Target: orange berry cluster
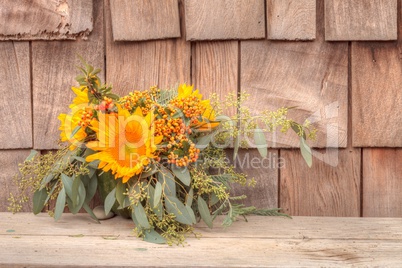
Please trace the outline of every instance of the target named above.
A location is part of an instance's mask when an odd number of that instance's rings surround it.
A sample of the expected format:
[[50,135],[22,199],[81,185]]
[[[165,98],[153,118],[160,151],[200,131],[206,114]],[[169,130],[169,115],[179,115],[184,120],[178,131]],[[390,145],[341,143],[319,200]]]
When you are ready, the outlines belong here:
[[143,115],[147,115],[150,110],[155,103],[155,102],[152,97],[156,95],[159,90],[155,85],[148,90],[144,91],[137,91],[131,92],[126,96],[122,97],[121,100],[120,100],[124,108],[130,111],[134,111],[139,106],[142,111]]
[[197,148],[196,148],[194,143],[192,143],[191,142],[190,147],[188,150],[188,156],[186,155],[182,157],[180,157],[172,151],[169,153],[168,158],[168,163],[171,163],[177,165],[178,167],[182,167],[187,166],[191,163],[193,163],[197,161],[200,150]]
[[194,118],[198,117],[203,114],[204,110],[205,112],[205,107],[201,104],[201,100],[195,96],[189,96],[185,98],[178,98],[171,100],[171,104],[175,106],[181,110],[187,118]]
[[113,100],[110,98],[106,97],[105,96],[103,100],[100,104],[95,106],[96,111],[97,110],[104,111],[104,112],[108,110],[111,110],[114,106]]
[[167,155],[168,159],[168,163],[176,164],[178,167],[184,166],[197,161],[200,150],[196,148],[192,141],[188,138],[187,134],[191,134],[191,130],[190,127],[186,126],[182,118],[171,118],[170,115],[175,114],[175,109],[169,107],[165,109],[161,107],[156,110],[157,114],[157,118],[154,122],[155,126],[155,135],[158,136],[162,135],[164,137],[162,142],[166,144],[166,147],[161,149],[161,153]]
[[91,124],[90,123],[93,117],[93,111],[91,110],[86,110],[88,111],[83,111],[82,113],[80,122],[78,122],[78,125],[82,127],[83,128],[84,128]]

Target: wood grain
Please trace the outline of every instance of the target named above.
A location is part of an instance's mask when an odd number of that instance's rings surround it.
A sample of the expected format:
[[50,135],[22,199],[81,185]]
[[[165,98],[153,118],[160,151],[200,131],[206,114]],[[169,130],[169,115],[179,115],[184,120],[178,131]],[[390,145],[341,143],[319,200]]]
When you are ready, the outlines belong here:
[[51,40],[70,39],[74,40],[78,37],[87,38],[93,28],[93,5],[92,0],[58,0],[54,1],[40,0],[3,0],[0,6],[0,40]]
[[106,1],[105,9],[106,23],[106,48],[107,82],[113,84],[115,92],[122,94],[126,94],[131,91],[148,89],[150,86],[157,85],[162,88],[171,87],[179,83],[190,83],[190,71],[191,45],[183,39],[149,41],[141,42],[113,42],[110,15],[110,11],[108,1]]
[[363,216],[368,217],[402,217],[402,198],[401,194],[402,190],[402,149],[378,148],[375,149],[363,148]]
[[180,37],[180,25],[178,0],[166,0],[162,1],[158,0],[111,0],[111,14],[113,34],[113,41],[135,41],[157,39],[171,38]]
[[283,158],[284,164],[284,168],[280,169],[280,207],[287,213],[291,215],[314,216],[352,216],[356,217],[360,215],[360,168],[361,161],[359,149],[329,149],[325,150],[316,150],[314,154],[322,159],[314,158],[312,169],[307,166],[298,150],[281,150],[279,155]]
[[332,41],[351,40],[355,41],[360,40],[396,40],[398,31],[397,28],[397,0],[367,0],[363,1],[345,0],[325,0],[325,39],[328,41]]
[[316,0],[267,0],[267,35],[268,39],[277,40],[314,40],[316,36]]
[[[193,72],[192,77],[192,81],[196,88],[207,98],[213,93],[216,93],[223,102],[228,94],[237,94],[238,82],[239,77],[238,73],[239,57],[238,49],[239,49],[237,41],[216,41],[214,42],[195,42],[192,57],[192,68]],[[235,109],[225,109],[224,113],[228,115],[234,115]]]
[[[66,42],[60,41],[48,42],[40,41],[32,43],[33,97],[34,119],[34,148],[39,149],[54,149],[58,148],[57,141],[59,138],[59,122],[57,119],[58,114],[68,112],[68,105],[73,99],[74,93],[70,90],[71,86],[78,86],[78,84],[74,79],[79,74],[79,70],[75,67],[81,65],[77,55],[81,55],[89,63],[98,68],[104,69],[103,16],[103,0],[98,0],[94,2],[95,11],[94,15],[95,19],[94,23],[95,27],[87,41],[80,40],[73,42]],[[104,73],[99,74],[103,80]]]
[[[247,104],[256,115],[264,110],[275,110],[281,107],[296,107],[289,112],[289,117],[301,123],[308,119],[315,124],[318,130],[318,139],[312,145],[318,147],[346,147],[347,141],[348,75],[348,44],[344,42],[329,43],[324,41],[323,16],[323,1],[319,1],[317,11],[318,15],[317,19],[318,23],[317,39],[312,42],[251,41],[241,41],[241,90],[252,95]],[[299,141],[296,135],[285,135],[278,132],[266,135],[272,147],[298,147]]]
[[2,96],[0,99],[0,116],[3,126],[0,131],[0,149],[19,148],[28,148],[32,147],[32,122],[31,99],[30,65],[29,42],[15,42],[9,41],[7,42],[0,42],[0,72],[0,80],[2,84]]
[[[11,192],[15,197],[20,193],[18,187],[13,180],[14,175],[18,174],[18,164],[23,162],[26,159],[30,152],[30,150],[0,150],[0,161],[2,168],[0,175],[0,182],[2,186],[0,189],[0,212],[6,212],[9,204],[8,200]],[[29,198],[28,202],[22,205],[22,210],[27,212],[32,211],[32,198]]]
[[400,88],[402,83],[402,67],[400,63],[400,52],[402,48],[402,41],[396,43],[356,42],[352,42],[352,56],[351,60],[352,80],[352,110],[353,138],[353,146],[362,147],[402,147],[402,126],[397,123],[401,121],[400,111],[402,110],[402,92]]
[[[37,216],[25,214],[12,215],[2,212],[0,219],[0,230],[5,230],[0,235],[2,241],[7,245],[0,254],[0,267],[34,267],[43,266],[50,267],[85,266],[108,267],[231,267],[309,267],[323,266],[328,267],[365,266],[397,267],[402,261],[400,253],[402,246],[400,219],[387,219],[296,217],[292,220],[275,217],[248,217],[248,222],[239,221],[226,230],[220,227],[211,230],[199,225],[194,230],[202,234],[200,240],[189,236],[187,246],[181,247],[146,243],[134,237],[130,230],[133,226],[132,221],[116,218],[96,224],[86,216],[64,215],[60,222],[55,222],[46,215]],[[105,248],[112,248],[117,252],[131,258],[117,258],[111,254],[105,254]],[[39,245],[53,245],[51,249]],[[150,263],[149,259],[155,256],[159,256]],[[91,251],[89,255],[82,253]]]
[[265,27],[264,0],[201,0],[185,0],[186,40],[212,40],[235,39],[260,39],[265,37]]

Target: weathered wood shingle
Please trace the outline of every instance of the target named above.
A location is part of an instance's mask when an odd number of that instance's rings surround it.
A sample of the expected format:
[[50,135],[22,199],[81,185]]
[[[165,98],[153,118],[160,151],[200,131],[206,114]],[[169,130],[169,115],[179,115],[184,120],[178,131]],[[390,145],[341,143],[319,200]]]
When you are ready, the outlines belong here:
[[[32,43],[33,107],[34,113],[34,148],[39,149],[54,149],[58,148],[57,142],[59,138],[59,129],[60,122],[56,119],[60,113],[65,113],[69,111],[68,104],[72,101],[74,94],[71,90],[71,86],[79,86],[74,78],[79,74],[79,70],[75,67],[80,64],[77,55],[81,55],[86,61],[95,66],[104,70],[103,14],[103,0],[96,0],[94,3],[95,28],[87,41],[81,40],[72,42],[60,41],[46,42],[48,41],[37,41]],[[103,79],[103,71],[100,75]]]
[[180,24],[178,0],[111,0],[110,3],[113,34],[113,41],[134,41],[180,37]]
[[280,154],[284,166],[280,171],[280,202],[279,207],[283,208],[285,213],[292,215],[317,216],[331,216],[358,217],[360,214],[360,174],[361,166],[360,149],[336,149],[316,150],[314,154],[320,158],[314,157],[313,166],[310,168],[306,165],[301,155],[299,150],[287,150],[281,149]]
[[264,0],[185,0],[186,40],[212,40],[235,39],[260,39],[265,37],[265,23]]
[[93,18],[92,14],[93,8],[93,0],[57,0],[53,1],[43,0],[3,0],[0,4],[0,40],[36,40],[40,39],[45,40],[70,39],[75,39],[80,36],[85,38],[93,30]]
[[401,122],[402,101],[402,67],[400,59],[402,46],[401,42],[396,43],[352,42],[352,57],[351,61],[352,77],[352,103],[353,145],[360,147],[402,147],[402,125],[398,122]]
[[31,95],[29,42],[17,42],[7,41],[5,42],[0,42],[0,75],[1,87],[0,110],[0,116],[2,123],[0,130],[0,149],[21,148],[28,148],[32,147],[32,124],[31,101]]
[[106,54],[107,82],[113,84],[115,92],[122,95],[134,90],[143,90],[155,85],[164,88],[171,87],[178,83],[189,83],[190,79],[190,66],[191,50],[190,43],[181,38],[175,39],[138,42],[114,42],[112,38],[111,20],[110,18],[109,1],[105,1],[106,27]]
[[402,171],[402,149],[382,148],[363,149],[363,216],[368,217],[402,217],[402,194],[402,181],[401,177]]
[[327,41],[356,40],[397,40],[397,0],[325,0],[325,36]]
[[267,0],[267,33],[268,39],[277,40],[313,40],[316,36],[316,0]]

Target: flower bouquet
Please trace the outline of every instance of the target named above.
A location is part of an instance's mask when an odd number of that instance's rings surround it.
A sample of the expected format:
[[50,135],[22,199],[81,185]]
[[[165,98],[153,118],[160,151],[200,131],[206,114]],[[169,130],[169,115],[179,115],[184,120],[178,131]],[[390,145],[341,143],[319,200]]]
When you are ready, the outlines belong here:
[[[229,95],[223,102],[214,95],[205,100],[200,93],[184,83],[166,91],[155,87],[142,91],[135,91],[121,97],[112,93],[112,87],[101,83],[97,75],[100,71],[85,63],[84,68],[80,68],[83,74],[76,77],[80,87],[71,88],[77,96],[73,99],[69,114],[59,114],[62,147],[56,152],[41,155],[33,150],[25,162],[20,165],[20,173],[15,177],[21,191],[18,195],[10,194],[10,210],[15,212],[21,209],[21,203],[28,200],[29,191],[33,191],[33,213],[38,214],[51,202],[55,206],[48,212],[58,221],[67,206],[70,213],[77,213],[83,208],[95,221],[99,221],[89,205],[97,191],[103,202],[105,214],[114,213],[134,220],[137,235],[147,241],[157,243],[184,243],[186,233],[192,233],[194,224],[201,219],[211,228],[217,215],[224,215],[223,226],[230,226],[239,215],[255,214],[264,215],[282,215],[278,209],[258,209],[235,203],[246,196],[231,196],[230,191],[232,183],[254,185],[255,181],[238,172],[226,157],[224,149],[229,146],[233,147],[235,158],[239,147],[256,146],[262,157],[267,156],[267,143],[264,132],[279,130],[286,132],[292,128],[300,138],[301,151],[306,162],[311,165],[311,152],[305,141],[309,138],[314,138],[315,131],[307,121],[302,125],[286,118],[287,108],[282,108],[274,112],[264,111],[253,117],[243,103],[247,98],[247,94]],[[232,117],[222,115],[225,107],[235,107],[238,112]]]

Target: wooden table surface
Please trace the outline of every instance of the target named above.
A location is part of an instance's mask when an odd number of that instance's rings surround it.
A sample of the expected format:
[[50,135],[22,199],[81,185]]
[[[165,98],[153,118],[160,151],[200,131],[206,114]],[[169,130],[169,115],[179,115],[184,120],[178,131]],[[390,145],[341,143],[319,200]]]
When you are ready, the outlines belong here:
[[35,216],[28,213],[13,214],[9,213],[0,213],[0,267],[158,267],[319,267],[349,266],[358,267],[402,267],[402,218],[345,218],[323,217],[295,217],[291,219],[276,217],[266,217],[254,216],[248,217],[248,223],[241,219],[228,229],[221,228],[219,221],[215,222],[215,227],[211,230],[201,223],[197,225],[196,232],[202,233],[202,238],[188,237],[186,246],[172,246],[151,244],[136,238],[132,231],[134,227],[132,221],[117,217],[97,224],[86,214],[73,215],[64,214],[58,223],[46,214]]

